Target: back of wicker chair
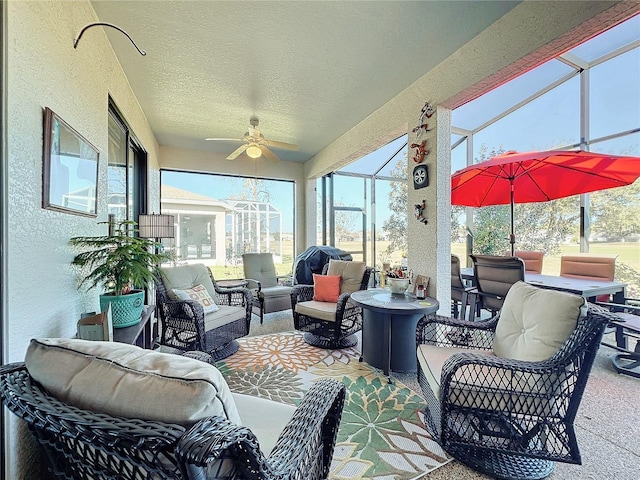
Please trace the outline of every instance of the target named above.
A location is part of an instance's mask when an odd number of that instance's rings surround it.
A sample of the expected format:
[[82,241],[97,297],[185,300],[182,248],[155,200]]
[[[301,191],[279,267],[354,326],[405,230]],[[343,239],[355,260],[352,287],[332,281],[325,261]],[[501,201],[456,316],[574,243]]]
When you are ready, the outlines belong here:
[[[552,472],[554,461],[581,464],[581,459],[573,424],[605,327],[611,318],[609,313],[590,303],[587,315],[579,321],[573,332],[557,353],[547,360],[539,362],[527,362],[486,355],[474,352],[455,354],[446,361],[442,369],[439,398],[433,393],[419,363],[418,379],[427,402],[426,415],[427,427],[444,449],[458,460],[476,470],[496,478],[544,478]],[[492,350],[494,331],[500,317],[482,323],[462,321],[443,317],[425,317],[418,323],[416,336],[418,345],[425,344],[476,350]]]
[[82,409],[61,401],[47,393],[30,376],[23,362],[0,366],[0,399],[11,411],[26,422],[29,428],[45,451],[50,472],[58,479],[102,479],[135,480],[145,479],[224,480],[319,480],[327,478],[345,399],[345,385],[335,380],[325,378],[315,383],[305,395],[300,405],[283,431],[268,458],[260,451],[257,439],[249,429],[233,424],[221,417],[209,417],[200,421],[187,430],[182,426],[155,421],[115,417]]

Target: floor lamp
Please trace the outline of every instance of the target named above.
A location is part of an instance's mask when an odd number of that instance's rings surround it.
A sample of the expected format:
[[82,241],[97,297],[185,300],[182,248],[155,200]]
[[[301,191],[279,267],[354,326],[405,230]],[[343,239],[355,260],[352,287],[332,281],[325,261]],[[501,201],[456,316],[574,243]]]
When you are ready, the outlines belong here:
[[[138,218],[138,235],[143,238],[150,238],[155,239],[156,243],[155,250],[157,254],[159,250],[159,245],[164,238],[175,238],[174,215],[156,214],[151,214],[140,214]],[[147,295],[146,304],[150,305],[152,300],[155,305],[155,288],[153,292],[147,289]],[[157,329],[154,328],[153,337],[157,339]]]

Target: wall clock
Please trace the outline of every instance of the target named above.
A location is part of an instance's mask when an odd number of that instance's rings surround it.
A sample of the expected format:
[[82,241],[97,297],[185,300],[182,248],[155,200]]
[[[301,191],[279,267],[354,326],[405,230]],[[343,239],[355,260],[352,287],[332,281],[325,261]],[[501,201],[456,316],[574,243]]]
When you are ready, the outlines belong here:
[[418,189],[426,187],[429,183],[427,165],[421,164],[414,168],[413,173],[413,177],[414,189]]

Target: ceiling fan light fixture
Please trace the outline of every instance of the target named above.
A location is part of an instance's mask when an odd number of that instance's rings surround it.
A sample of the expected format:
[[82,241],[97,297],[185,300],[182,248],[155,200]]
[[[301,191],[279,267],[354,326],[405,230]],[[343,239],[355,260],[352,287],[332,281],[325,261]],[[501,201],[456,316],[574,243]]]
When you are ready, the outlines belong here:
[[262,155],[262,151],[261,150],[258,146],[254,145],[250,145],[246,150],[246,154],[251,158],[258,158]]

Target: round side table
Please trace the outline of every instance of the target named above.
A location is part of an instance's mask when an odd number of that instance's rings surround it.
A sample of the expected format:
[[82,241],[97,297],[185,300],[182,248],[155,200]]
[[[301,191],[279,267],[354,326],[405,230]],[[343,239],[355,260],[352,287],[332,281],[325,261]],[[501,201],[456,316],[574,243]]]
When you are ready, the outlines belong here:
[[370,289],[354,292],[351,296],[352,301],[363,308],[362,351],[362,359],[372,366],[382,369],[391,384],[391,372],[413,372],[417,371],[416,356],[416,344],[415,335],[417,323],[423,315],[435,314],[439,308],[439,303],[435,298],[416,299],[415,295],[408,293],[399,295],[393,294],[387,289]]

